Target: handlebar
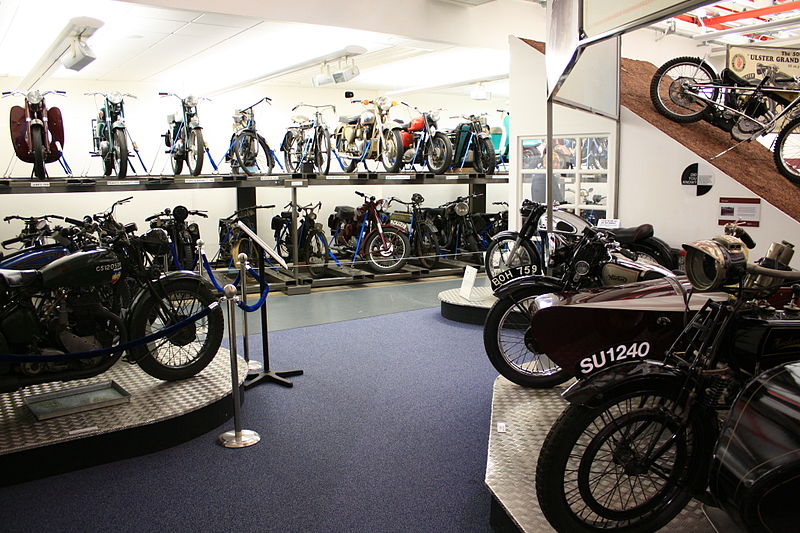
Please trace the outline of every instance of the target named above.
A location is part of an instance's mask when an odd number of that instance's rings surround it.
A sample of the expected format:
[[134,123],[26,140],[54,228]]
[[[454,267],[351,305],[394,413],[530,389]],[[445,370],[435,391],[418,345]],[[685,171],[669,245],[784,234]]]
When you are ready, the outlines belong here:
[[253,104],[240,110],[242,112],[246,111],[251,109],[262,102],[266,102],[270,105],[272,101],[271,98],[264,96],[266,97],[264,97]]
[[82,226],[84,225],[86,221],[82,220],[75,219],[68,217],[64,217],[63,220],[68,223],[74,225],[78,226]]
[[745,268],[746,272],[754,274],[762,275],[784,279],[790,281],[800,281],[800,271],[794,270],[789,271],[773,269],[764,267],[751,263],[747,263]]
[[274,203],[269,205],[261,205],[251,206],[239,209],[235,211],[229,216],[222,220],[233,220],[241,214],[245,212],[250,210],[254,211],[258,209],[270,209],[275,207]]
[[14,238],[2,241],[2,243],[0,243],[5,248],[12,244],[18,243],[23,241],[24,240],[20,237],[14,237]]
[[295,111],[297,109],[301,107],[307,107],[315,109],[318,109],[331,108],[334,113],[336,112],[336,108],[335,105],[328,104],[324,105],[314,105],[302,103],[295,105],[291,110],[291,111]]

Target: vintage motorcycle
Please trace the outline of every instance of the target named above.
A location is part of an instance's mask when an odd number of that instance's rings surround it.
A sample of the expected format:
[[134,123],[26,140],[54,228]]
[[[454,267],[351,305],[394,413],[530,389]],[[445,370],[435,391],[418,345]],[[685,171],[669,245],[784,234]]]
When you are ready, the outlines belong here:
[[397,172],[403,164],[403,145],[399,125],[388,118],[390,109],[397,103],[383,96],[375,100],[352,100],[351,103],[361,103],[366,109],[358,115],[338,117],[340,122],[334,134],[334,143],[339,157],[346,160],[345,172],[354,172],[359,164],[367,159],[380,160],[386,172]]
[[330,169],[331,155],[331,137],[323,116],[323,109],[330,108],[334,114],[337,109],[332,105],[313,105],[301,103],[292,108],[292,113],[299,108],[306,108],[313,109],[314,115],[313,119],[301,114],[292,116],[293,125],[288,128],[280,148],[284,153],[284,158],[287,172],[306,172],[303,167],[304,165],[322,175],[327,175]]
[[773,243],[758,264],[748,264],[744,239],[726,235],[685,245],[687,275],[695,291],[720,290],[731,296],[718,302],[710,298],[681,331],[661,361],[658,354],[632,342],[603,352],[608,364],[587,368],[594,358],[578,361],[587,374],[562,394],[570,402],[542,444],[536,472],[536,491],[543,514],[556,530],[590,532],[617,530],[646,532],[659,530],[680,512],[692,497],[727,508],[749,531],[788,531],[796,528],[796,514],[790,504],[800,468],[797,458],[798,423],[796,366],[780,367],[800,358],[800,290],[795,289],[788,304],[779,309],[766,301],[783,283],[800,281],[800,273],[787,267],[794,251],[790,243]]
[[284,211],[272,218],[271,227],[274,231],[275,249],[282,258],[288,261],[292,259],[294,243],[292,231],[292,211],[285,211],[290,207],[298,213],[299,224],[296,229],[298,256],[298,261],[304,263],[312,277],[319,278],[326,274],[327,264],[331,257],[329,246],[320,223],[316,222],[318,213],[322,206],[321,201],[316,204],[309,204],[302,206],[290,203],[284,206]]
[[190,174],[196,176],[201,175],[204,159],[205,144],[197,113],[197,106],[200,100],[209,100],[201,97],[189,96],[183,98],[173,93],[159,92],[160,97],[173,96],[179,99],[181,103],[181,118],[177,119],[174,113],[167,116],[168,128],[167,132],[162,135],[168,150],[174,175],[179,175],[185,163]]
[[190,210],[181,204],[172,209],[166,208],[162,212],[146,217],[145,222],[150,222],[150,228],[161,228],[165,230],[170,238],[171,250],[159,257],[164,266],[164,271],[194,269],[198,261],[196,244],[200,237],[199,227],[195,222],[187,223],[188,216],[199,216],[208,219],[207,210]]
[[61,158],[64,142],[64,132],[63,121],[60,109],[56,107],[47,108],[44,97],[49,94],[65,95],[65,91],[47,91],[42,93],[38,90],[32,90],[26,93],[19,91],[8,91],[2,92],[2,97],[17,95],[25,96],[25,107],[13,106],[10,111],[10,129],[12,142],[16,156],[25,163],[33,163],[33,174],[36,178],[43,179],[47,177],[45,164],[54,162]]
[[487,128],[485,115],[478,116],[474,115],[451,116],[454,119],[461,118],[465,121],[461,123],[450,133],[450,138],[453,148],[453,167],[463,168],[471,164],[477,173],[493,174],[497,165],[495,150]]
[[426,165],[435,174],[442,174],[450,168],[452,161],[453,148],[449,137],[438,129],[439,110],[425,112],[416,107],[404,102],[400,103],[417,113],[408,123],[400,123],[402,140],[404,152],[403,157],[403,165]]
[[797,155],[800,148],[800,115],[796,114],[800,106],[800,83],[795,79],[778,73],[772,68],[763,69],[763,78],[757,82],[751,82],[738,76],[730,69],[725,69],[718,75],[710,65],[699,57],[678,57],[667,62],[658,69],[651,80],[650,97],[656,110],[671,120],[680,123],[691,123],[702,119],[727,132],[738,142],[751,141],[758,137],[772,132],[781,120],[787,119],[786,123],[781,127],[773,146],[773,158],[779,172],[796,184],[800,184],[800,159]]
[[[540,347],[538,332],[543,331],[540,326],[533,326],[532,322],[541,306],[546,306],[536,297],[547,294],[544,300],[556,299],[562,295],[595,288],[634,283],[640,281],[675,277],[671,271],[655,264],[637,261],[636,254],[622,247],[609,232],[586,225],[578,242],[572,248],[562,248],[567,255],[559,263],[561,270],[560,277],[540,275],[533,265],[526,265],[501,272],[493,282],[497,299],[487,315],[484,327],[484,345],[491,364],[507,379],[522,386],[531,387],[550,387],[567,381],[572,375],[571,370],[560,366]],[[580,335],[566,341],[577,340]]]
[[254,107],[263,102],[271,105],[271,98],[264,97],[255,103],[245,108],[235,110],[233,117],[233,131],[228,149],[223,158],[231,164],[231,173],[238,174],[242,172],[248,175],[263,174],[271,174],[276,163],[275,155],[265,139],[257,130],[254,112]]
[[[22,248],[14,250],[10,253],[4,253],[0,250],[0,269],[23,269],[40,268],[51,262],[72,252],[81,247],[72,242],[70,230],[57,227],[51,229],[50,220],[64,220],[65,217],[57,215],[46,215],[35,217],[24,217],[17,215],[4,216],[4,221],[20,220],[24,222],[24,227],[18,235],[1,243],[3,248],[7,250],[13,245],[22,243]],[[66,218],[73,222],[79,224],[82,222]]]
[[133,94],[114,92],[110,93],[96,92],[89,92],[84,95],[97,95],[103,97],[103,104],[98,113],[98,117],[92,120],[93,156],[100,156],[103,162],[104,175],[108,176],[115,173],[118,178],[124,178],[127,174],[129,163],[128,158],[129,154],[123,102],[124,97],[136,98]]
[[421,194],[413,193],[410,203],[392,196],[387,203],[387,209],[394,201],[407,207],[405,211],[393,211],[389,217],[390,222],[405,225],[407,229],[410,245],[417,262],[424,268],[433,268],[437,266],[440,260],[439,251],[438,231],[429,210],[420,206],[425,201]]
[[[179,380],[195,375],[209,364],[220,346],[224,326],[222,312],[207,281],[198,275],[186,271],[176,272],[154,279],[144,265],[143,256],[146,249],[163,245],[169,238],[164,234],[161,241],[137,237],[135,224],[123,225],[114,220],[113,209],[128,199],[115,203],[109,211],[93,217],[105,245],[94,250],[80,251],[54,261],[40,270],[0,270],[0,391],[9,392],[31,385],[55,381],[67,381],[92,377],[108,369],[125,353],[128,361],[137,364],[147,373],[161,380]],[[170,327],[176,328],[169,335],[126,350],[120,346]]]
[[411,246],[405,228],[384,220],[381,210],[385,201],[357,191],[353,191],[364,199],[364,203],[359,209],[349,206],[336,206],[334,212],[329,216],[328,225],[331,232],[330,249],[340,254],[352,254],[351,266],[354,266],[359,258],[363,259],[374,272],[381,274],[393,273],[401,269],[406,263],[411,254]]

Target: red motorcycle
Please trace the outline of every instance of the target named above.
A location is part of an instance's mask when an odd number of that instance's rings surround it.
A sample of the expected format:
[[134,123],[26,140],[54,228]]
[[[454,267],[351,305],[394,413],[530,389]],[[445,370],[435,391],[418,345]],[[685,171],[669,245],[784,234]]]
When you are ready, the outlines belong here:
[[352,254],[351,266],[355,265],[358,259],[362,258],[374,272],[381,274],[392,273],[401,269],[406,263],[410,255],[411,245],[405,229],[399,226],[384,222],[385,215],[381,210],[385,200],[356,191],[354,192],[365,199],[364,203],[359,209],[349,206],[336,206],[334,213],[330,215],[328,222],[332,237],[329,246],[338,254]]
[[60,110],[55,107],[48,109],[45,103],[44,96],[51,94],[65,95],[65,91],[47,91],[43,93],[38,90],[33,90],[26,93],[19,91],[7,91],[2,93],[2,97],[14,95],[20,95],[25,97],[25,107],[13,106],[10,111],[10,131],[14,150],[18,158],[24,162],[33,164],[33,174],[36,178],[45,179],[47,175],[44,164],[54,162],[61,158],[64,141],[64,133],[62,116]]

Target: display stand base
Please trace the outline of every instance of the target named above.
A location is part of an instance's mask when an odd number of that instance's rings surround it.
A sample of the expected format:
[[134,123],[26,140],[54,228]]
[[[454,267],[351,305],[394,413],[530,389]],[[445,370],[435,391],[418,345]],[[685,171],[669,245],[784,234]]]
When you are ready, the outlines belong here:
[[462,297],[458,288],[446,290],[439,293],[438,298],[440,300],[441,314],[444,318],[459,322],[482,325],[485,321],[487,315],[492,306],[497,300],[490,287],[473,287],[471,297],[469,300]]
[[219,436],[219,444],[227,448],[242,448],[251,446],[258,443],[261,439],[259,434],[253,430],[240,430],[238,436],[235,430],[228,431]]
[[288,388],[293,387],[293,382],[285,378],[302,375],[304,371],[302,370],[292,370],[288,371],[266,371],[255,374],[248,375],[247,379],[244,382],[245,390],[264,382],[269,382],[278,384]]

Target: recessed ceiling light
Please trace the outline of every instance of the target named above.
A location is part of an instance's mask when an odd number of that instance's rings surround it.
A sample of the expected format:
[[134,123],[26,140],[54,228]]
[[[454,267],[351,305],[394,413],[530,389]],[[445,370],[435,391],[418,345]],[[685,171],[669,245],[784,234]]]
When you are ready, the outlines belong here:
[[143,38],[143,36],[139,34],[133,34],[125,36],[130,39],[138,39]]

